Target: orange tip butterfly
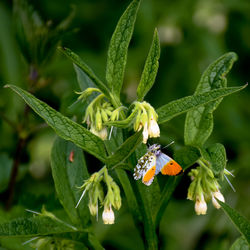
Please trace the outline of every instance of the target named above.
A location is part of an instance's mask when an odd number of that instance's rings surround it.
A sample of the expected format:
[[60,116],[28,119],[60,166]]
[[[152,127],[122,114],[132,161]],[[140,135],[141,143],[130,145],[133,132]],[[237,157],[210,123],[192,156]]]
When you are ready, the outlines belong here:
[[182,167],[175,161],[170,157],[163,153],[160,149],[160,145],[156,144],[154,144],[148,148],[148,152],[138,160],[138,162],[135,168],[134,169],[134,173],[133,175],[135,180],[138,180],[142,178],[142,182],[146,185],[149,186],[153,182],[154,176],[161,172],[163,175],[167,175],[174,176],[182,173],[183,171]]

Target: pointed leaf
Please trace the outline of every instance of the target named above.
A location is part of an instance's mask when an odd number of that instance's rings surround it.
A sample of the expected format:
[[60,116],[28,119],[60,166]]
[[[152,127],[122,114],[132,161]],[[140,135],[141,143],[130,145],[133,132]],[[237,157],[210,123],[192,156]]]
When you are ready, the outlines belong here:
[[223,173],[224,168],[226,168],[226,164],[227,160],[225,148],[222,144],[218,143],[217,143],[208,147],[206,150],[210,158],[209,162],[210,161],[212,165],[212,169],[215,175],[219,175],[222,171]]
[[137,89],[137,93],[138,101],[142,101],[146,95],[153,85],[157,74],[159,64],[160,52],[160,43],[157,30],[155,29],[153,40],[144,68],[140,82]]
[[107,63],[106,76],[107,84],[112,93],[118,98],[120,95],[121,88],[123,83],[124,74],[127,58],[127,52],[128,48],[132,35],[136,18],[137,12],[139,6],[140,0],[134,0],[128,7],[121,17],[112,36],[109,47],[108,54]]
[[233,244],[230,248],[230,250],[249,250],[249,245],[245,238],[242,236],[238,238]]
[[[213,112],[218,106],[222,100],[222,97],[214,102],[198,108],[188,112],[186,117],[185,128],[184,136],[186,145],[202,146],[207,139],[210,135],[212,131],[213,127]],[[237,55],[233,51],[222,56],[214,62],[210,64],[206,70],[203,74],[195,92],[195,95],[202,94],[214,89],[219,89],[227,87],[227,82],[226,75],[231,69],[233,64],[237,59]]]
[[[179,183],[181,179],[181,176],[173,177],[175,176],[167,176],[169,177],[164,177],[167,179],[164,187],[161,193],[161,198],[159,204],[158,202],[158,207],[155,220],[156,227],[158,227],[165,210],[170,200],[175,189]],[[173,157],[182,167],[184,171],[198,160],[200,156],[199,150],[193,147],[189,146],[186,146],[182,148],[181,149],[174,152],[174,157]]]
[[190,146],[185,146],[180,149],[175,151],[174,154],[174,159],[181,167],[182,165],[183,170],[184,170],[196,163],[196,162],[200,157],[201,156],[199,151],[197,148]]
[[96,87],[93,82],[90,78],[80,67],[75,64],[73,64],[75,72],[76,72],[77,79],[79,87],[81,90],[82,91],[83,91],[90,87]]
[[[159,116],[158,121],[158,123],[163,123],[179,115],[198,107],[209,103],[219,99],[222,97],[232,94],[241,90],[245,88],[248,85],[243,85],[245,86],[237,87],[232,87],[224,88],[213,90],[200,94],[185,97],[171,102],[157,109],[157,112]],[[192,127],[189,126],[189,129],[192,130]]]
[[52,127],[59,136],[66,140],[72,141],[74,143],[78,146],[85,150],[99,159],[99,160],[104,161],[106,160],[106,152],[104,144],[102,140],[98,137],[93,134],[82,126],[71,120],[55,110],[26,91],[16,86],[12,85],[8,85],[5,87],[9,87],[22,97],[27,104],[40,116],[46,121],[48,125]]
[[82,198],[82,200],[77,208],[75,207],[80,197],[82,192],[78,189],[89,176],[87,170],[85,161],[82,150],[69,141],[66,141],[60,138],[57,138],[54,143],[51,153],[51,163],[52,173],[53,177],[58,198],[63,206],[69,217],[74,224],[86,225],[89,221],[89,213],[87,205],[87,200]]
[[174,176],[166,176],[167,180],[163,189],[161,193],[161,198],[158,204],[157,211],[156,215],[155,222],[156,227],[158,227],[165,210],[170,200],[175,189],[179,183],[181,179],[181,178],[179,175],[178,177]]
[[53,234],[63,233],[70,232],[74,232],[77,230],[76,229],[58,221],[51,219],[53,218],[42,216],[35,216],[37,217],[24,218],[20,218],[6,223],[0,224],[0,237],[10,237],[31,236],[35,236]]
[[108,168],[113,167],[113,168],[128,158],[135,150],[140,143],[141,145],[142,139],[142,134],[141,132],[137,132],[126,140],[117,150],[116,152],[107,159],[107,164]]
[[234,224],[240,233],[245,237],[249,244],[250,244],[250,222],[244,217],[235,210],[229,206],[229,205],[218,200],[217,200],[221,206],[224,211]]
[[102,92],[108,97],[109,95],[109,91],[102,81],[98,78],[89,66],[76,54],[72,51],[70,49],[66,48],[59,47],[58,49],[65,55],[87,75]]
[[[135,194],[132,187],[131,182],[128,175],[124,170],[115,168],[115,172],[118,177],[124,191],[128,205],[128,206],[133,216],[135,224],[136,222],[137,224],[140,219],[141,221],[141,217],[138,205]],[[123,140],[123,137],[122,130],[118,128],[119,129],[115,128],[113,129],[117,131],[114,131],[113,135],[110,140],[105,141],[105,144],[107,148],[108,153],[111,155],[121,144]]]
[[[136,181],[135,186],[135,191],[142,217],[144,227],[146,242],[146,248],[149,249],[157,249],[157,237],[155,227],[155,218],[157,214],[158,208],[158,206],[161,200],[160,188],[156,177],[153,182],[150,186],[147,186],[141,182],[141,180]],[[141,144],[136,150],[136,159],[138,159],[142,156],[147,152],[147,148],[145,144]]]

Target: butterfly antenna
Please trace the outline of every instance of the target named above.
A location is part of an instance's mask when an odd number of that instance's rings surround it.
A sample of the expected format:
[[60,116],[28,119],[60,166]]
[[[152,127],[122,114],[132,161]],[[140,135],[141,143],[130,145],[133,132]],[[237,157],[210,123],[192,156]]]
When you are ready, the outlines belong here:
[[230,186],[235,193],[236,191],[235,189],[225,174],[224,175],[224,176]]
[[163,149],[166,148],[175,143],[175,141],[170,142],[168,145],[167,145],[163,147]]

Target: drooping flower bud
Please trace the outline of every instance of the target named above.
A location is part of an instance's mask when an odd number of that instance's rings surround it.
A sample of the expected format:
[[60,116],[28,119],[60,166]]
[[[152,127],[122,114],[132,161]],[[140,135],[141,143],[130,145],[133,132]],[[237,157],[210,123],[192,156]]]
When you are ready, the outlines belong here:
[[98,135],[102,140],[106,140],[108,135],[107,128],[105,127],[103,127],[102,130],[101,129],[98,133]]
[[94,216],[98,213],[98,204],[94,205],[96,204],[90,203],[88,204],[89,210],[91,215]]
[[103,222],[105,224],[114,224],[115,218],[115,216],[110,204],[109,206],[105,206],[104,209],[102,216]]
[[147,122],[146,122],[143,129],[143,134],[142,132],[143,136],[143,143],[146,144],[148,139],[148,131]]
[[219,209],[221,207],[217,200],[215,199],[221,200],[219,201],[225,202],[224,196],[222,194],[219,190],[213,193],[212,194],[212,202],[215,208]]
[[197,197],[196,199],[195,206],[195,211],[197,215],[205,215],[207,210],[207,205],[204,199],[204,197],[202,193],[201,197]]
[[102,128],[102,118],[101,114],[100,109],[97,109],[97,112],[95,118],[96,124],[95,125],[97,130],[100,131]]
[[156,121],[152,115],[149,122],[148,134],[149,132],[149,137],[159,137],[160,135],[160,130],[158,125]]

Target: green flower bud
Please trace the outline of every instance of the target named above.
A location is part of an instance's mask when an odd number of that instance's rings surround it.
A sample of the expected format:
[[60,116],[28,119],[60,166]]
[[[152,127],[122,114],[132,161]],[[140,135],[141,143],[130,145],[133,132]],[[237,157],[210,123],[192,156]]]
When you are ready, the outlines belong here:
[[118,120],[119,115],[119,111],[118,110],[114,110],[111,115],[110,120],[113,121]]
[[144,127],[146,123],[147,123],[148,119],[148,117],[146,112],[143,112],[140,118],[141,118],[140,121],[141,119],[140,123],[141,122]]
[[98,92],[102,93],[101,92],[98,88],[87,88],[87,89],[81,92],[76,92],[76,94],[80,94],[80,97],[79,95],[78,100],[84,100],[94,92]]
[[[141,110],[137,112],[139,113],[137,114],[136,119],[134,125],[134,129],[135,131],[139,131],[142,127],[141,120],[141,112],[142,114]],[[134,110],[133,112],[135,112]]]
[[187,199],[192,200],[194,200],[196,196],[195,191],[197,190],[195,190],[197,182],[198,181],[193,181],[190,185],[188,189],[188,192]]
[[113,205],[115,209],[119,210],[121,206],[121,202],[120,189],[118,185],[112,180],[112,182],[110,184],[113,191],[114,197],[114,203],[111,205]]
[[102,185],[101,186],[100,181],[97,185],[98,193],[98,198],[101,203],[103,203],[104,199],[104,193]]
[[95,117],[96,124],[95,124],[97,131],[100,131],[102,128],[102,119],[100,110],[98,107]]
[[101,109],[101,116],[103,121],[106,122],[109,120],[108,116],[104,109]]

